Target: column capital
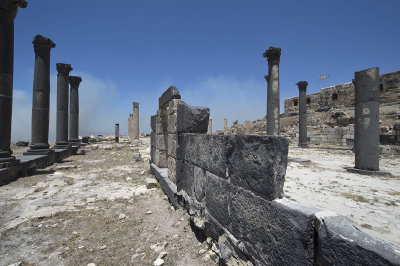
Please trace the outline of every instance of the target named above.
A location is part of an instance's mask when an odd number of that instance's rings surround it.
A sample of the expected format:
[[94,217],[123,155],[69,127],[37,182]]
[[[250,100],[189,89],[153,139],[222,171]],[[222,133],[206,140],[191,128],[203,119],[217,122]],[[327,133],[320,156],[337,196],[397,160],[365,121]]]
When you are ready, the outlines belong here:
[[69,82],[71,86],[72,87],[76,87],[77,89],[82,81],[82,78],[79,76],[70,76],[69,78]]
[[299,90],[303,90],[305,91],[307,89],[308,83],[307,81],[300,81],[295,84],[298,86]]
[[135,107],[139,107],[139,104],[141,103],[137,102],[133,102],[133,106]]
[[58,63],[56,63],[56,68],[58,72],[58,75],[64,75],[68,76],[70,71],[74,70],[73,69],[70,64]]
[[57,45],[53,42],[52,42],[50,38],[40,35],[36,35],[33,40],[32,42],[34,46],[34,48],[35,54],[43,52],[49,53],[51,48],[53,48]]
[[263,53],[264,58],[266,58],[268,59],[268,63],[270,64],[274,63],[278,64],[280,63],[281,49],[282,48],[276,47],[268,47],[270,48]]
[[18,9],[18,7],[24,8],[27,6],[27,2],[24,0],[0,0],[0,9],[2,9],[12,14],[15,19]]

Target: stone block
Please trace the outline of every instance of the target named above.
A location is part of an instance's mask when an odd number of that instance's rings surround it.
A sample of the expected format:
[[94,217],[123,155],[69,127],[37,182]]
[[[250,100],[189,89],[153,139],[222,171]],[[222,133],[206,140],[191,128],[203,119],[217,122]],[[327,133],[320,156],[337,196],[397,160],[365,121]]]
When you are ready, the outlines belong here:
[[168,146],[168,156],[172,156],[172,157],[176,158],[176,153],[178,137],[176,134],[168,134],[168,143],[167,148]]
[[179,191],[184,190],[189,196],[193,196],[194,184],[194,166],[188,162],[182,160],[178,160],[177,169],[176,180],[177,190]]
[[169,113],[169,115],[177,113],[177,109],[179,104],[182,103],[183,103],[185,102],[179,99],[174,99],[169,102],[168,115]]
[[176,159],[170,156],[168,156],[168,177],[175,185],[176,183]]
[[324,265],[400,265],[400,257],[399,255],[400,247],[391,245],[382,241],[375,239],[356,228],[354,223],[350,220],[343,216],[338,216],[320,217],[317,212],[315,224],[317,232],[317,264]]
[[174,114],[169,114],[168,123],[168,133],[171,134],[176,134],[177,132],[177,113],[172,113]]
[[220,135],[191,134],[179,134],[178,138],[178,142],[177,159],[183,159],[188,161],[193,164],[198,166],[212,173],[221,177],[226,177],[227,161],[227,151],[226,136]]
[[151,141],[151,146],[156,147],[157,147],[157,142],[156,140],[157,136],[155,131],[152,131],[150,135]]
[[180,93],[179,93],[178,89],[174,86],[170,86],[159,98],[159,108],[168,106],[169,102],[173,99],[181,99]]
[[205,170],[197,166],[194,166],[193,173],[194,178],[193,179],[193,191],[195,196],[198,201],[202,201],[205,196],[206,185],[207,179],[207,173],[211,175],[213,174],[209,173]]
[[183,102],[179,102],[177,109],[177,124],[176,128],[178,133],[207,133],[210,113],[210,111],[208,107],[191,106]]
[[157,116],[158,115],[155,115],[151,116],[151,127],[152,131],[155,131],[156,130]]
[[225,180],[211,175],[207,175],[206,198],[206,206],[207,210],[218,222],[222,226],[228,230],[236,239],[242,243],[256,265],[313,265],[314,261],[314,215],[317,209],[302,206],[292,201],[286,200],[281,200],[269,201],[257,196],[250,192],[234,185]]
[[288,145],[288,141],[285,137],[271,136],[255,136],[231,135],[227,137],[228,139],[228,174],[232,183],[247,189],[268,200],[272,200],[282,196],[287,163]]
[[158,149],[156,149],[155,152],[155,164],[160,168],[166,168],[168,167],[167,162],[167,156],[166,151],[161,151]]
[[167,134],[165,135],[156,135],[156,144],[157,142],[156,146],[160,151],[163,150],[161,151],[166,151],[167,147],[168,136]]

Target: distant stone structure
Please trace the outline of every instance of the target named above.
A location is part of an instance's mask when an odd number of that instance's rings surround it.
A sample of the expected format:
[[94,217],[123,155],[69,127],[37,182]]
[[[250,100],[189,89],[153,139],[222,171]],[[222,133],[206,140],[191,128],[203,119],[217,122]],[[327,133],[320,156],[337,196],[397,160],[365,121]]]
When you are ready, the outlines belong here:
[[27,2],[22,0],[18,1],[12,0],[2,0],[0,3],[0,21],[1,25],[0,30],[0,34],[1,38],[0,43],[0,126],[0,169],[10,167],[18,164],[19,162],[12,154],[12,150],[10,149],[11,137],[12,106],[13,92],[13,76],[14,54],[14,20],[17,14],[18,7],[24,8],[27,6]]
[[266,52],[264,52],[263,56],[268,59],[268,76],[265,76],[268,85],[267,88],[267,135],[280,135],[280,95],[279,72],[279,67],[281,52],[281,48],[274,47],[270,47]]
[[224,135],[227,135],[228,133],[228,129],[227,120],[225,117],[224,122]]
[[119,123],[116,123],[115,126],[115,142],[119,142]]
[[70,76],[69,80],[70,86],[70,118],[69,137],[70,137],[69,141],[72,145],[73,146],[80,146],[79,133],[79,93],[78,89],[81,82],[82,82],[82,78],[79,76]]
[[68,114],[69,94],[69,74],[72,69],[71,64],[57,63],[56,65],[58,73],[57,76],[57,109],[56,132],[56,142],[54,148],[57,149],[67,149],[70,145],[68,141],[68,120],[69,112]]
[[48,142],[49,126],[50,89],[50,50],[55,47],[55,44],[47,37],[40,35],[36,35],[33,40],[35,56],[33,91],[32,116],[32,139],[29,150],[23,155],[48,155],[55,152],[50,147]]
[[308,146],[307,135],[307,112],[306,95],[306,91],[308,83],[307,81],[300,81],[295,85],[298,85],[299,91],[299,144],[297,144],[301,147],[306,147]]
[[139,103],[137,102],[133,102],[133,114],[130,114],[128,120],[128,135],[131,140],[138,139],[139,139]]
[[[390,244],[373,238],[356,228],[353,222],[347,218],[311,207],[301,205],[284,197],[283,190],[287,163],[288,147],[288,139],[280,136],[231,135],[207,134],[208,123],[210,112],[208,108],[191,106],[182,101],[176,87],[170,87],[159,99],[159,108],[156,115],[151,117],[151,169],[172,204],[177,208],[181,206],[187,209],[193,226],[217,240],[221,251],[220,258],[226,262],[232,257],[236,260],[234,265],[247,265],[247,259],[254,265],[400,265],[400,257],[396,248]],[[167,166],[165,162],[165,155],[161,151],[167,149]]]
[[212,119],[210,116],[209,121],[208,133],[211,134],[213,133],[212,128]]

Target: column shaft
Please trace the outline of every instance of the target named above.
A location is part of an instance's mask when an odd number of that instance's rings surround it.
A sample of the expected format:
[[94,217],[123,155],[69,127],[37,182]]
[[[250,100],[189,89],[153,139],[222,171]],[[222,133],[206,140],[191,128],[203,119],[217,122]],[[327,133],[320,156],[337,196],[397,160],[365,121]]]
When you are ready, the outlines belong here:
[[212,119],[210,116],[209,121],[209,134],[212,134]]
[[355,87],[355,168],[364,170],[377,171],[379,170],[379,68],[375,67],[358,72],[355,72],[355,80],[353,80]]
[[82,81],[81,77],[75,76],[70,76],[69,80],[70,86],[70,117],[69,138],[70,136],[69,142],[74,146],[79,146],[79,94],[78,89],[81,81]]
[[279,65],[281,52],[281,48],[271,47],[264,53],[264,57],[268,58],[268,73],[267,103],[267,135],[279,135],[280,125],[280,98],[279,75]]
[[117,124],[119,123],[115,124],[115,142],[119,142],[119,124]]
[[224,135],[227,135],[228,133],[227,119],[225,117],[224,122]]
[[139,102],[133,102],[133,135],[133,139],[139,139]]
[[68,137],[68,114],[69,92],[69,73],[72,69],[69,64],[56,63],[58,72],[57,77],[57,109],[56,132],[56,144],[53,148],[66,148],[69,146]]
[[303,81],[301,81],[297,83],[299,90],[299,141],[298,145],[301,147],[306,147],[308,146],[307,141],[307,106],[306,91],[308,83],[309,82]]
[[50,50],[55,47],[55,44],[47,37],[36,35],[33,40],[35,56],[33,90],[32,113],[32,139],[30,147],[27,154],[42,154],[50,151],[48,142],[49,126],[50,89]]
[[15,159],[10,148],[11,136],[12,110],[13,84],[13,72],[14,50],[14,21],[18,7],[26,8],[27,3],[23,1],[18,2],[14,1],[2,1],[0,4],[0,168],[8,167],[17,164],[19,161]]

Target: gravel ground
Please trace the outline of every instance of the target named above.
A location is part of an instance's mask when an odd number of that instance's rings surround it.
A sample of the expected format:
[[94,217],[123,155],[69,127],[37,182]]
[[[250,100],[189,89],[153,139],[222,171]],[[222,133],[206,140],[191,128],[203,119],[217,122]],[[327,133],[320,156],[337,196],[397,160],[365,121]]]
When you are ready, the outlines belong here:
[[[57,163],[45,169],[38,170],[35,175],[23,178],[0,188],[0,265],[7,265],[15,263],[19,265],[85,265],[92,263],[99,265],[152,265],[157,258],[161,257],[165,265],[213,265],[215,256],[204,239],[197,238],[191,229],[186,212],[180,209],[176,210],[172,208],[160,187],[146,189],[146,178],[152,178],[149,169],[150,138],[143,138],[132,144],[127,142],[118,144],[104,142],[86,147],[86,155],[71,156],[62,163]],[[134,162],[140,152],[143,162]],[[24,149],[12,147],[17,155]]]
[[386,156],[380,158],[380,170],[390,172],[393,176],[367,176],[347,172],[344,167],[354,167],[354,153],[350,150],[321,149],[316,147],[301,149],[296,146],[289,146],[289,157],[307,159],[312,161],[305,163],[288,162],[284,191],[286,195],[302,204],[329,210],[348,217],[357,223],[360,229],[375,237],[400,245],[400,155]]

